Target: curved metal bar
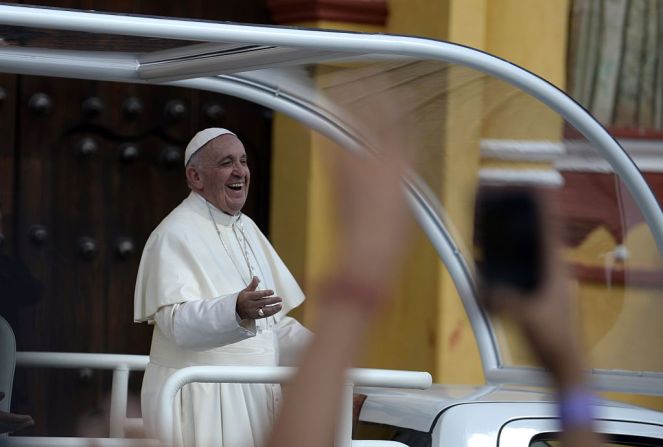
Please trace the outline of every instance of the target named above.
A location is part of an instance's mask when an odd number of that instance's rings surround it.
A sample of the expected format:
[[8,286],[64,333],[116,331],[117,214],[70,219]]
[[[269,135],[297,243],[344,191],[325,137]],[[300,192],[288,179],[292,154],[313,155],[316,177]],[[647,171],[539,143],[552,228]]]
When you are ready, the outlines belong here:
[[135,56],[122,53],[102,52],[91,52],[34,48],[0,46],[0,71],[7,73],[28,74],[98,80],[122,80],[132,82],[139,81],[137,70],[139,65]]

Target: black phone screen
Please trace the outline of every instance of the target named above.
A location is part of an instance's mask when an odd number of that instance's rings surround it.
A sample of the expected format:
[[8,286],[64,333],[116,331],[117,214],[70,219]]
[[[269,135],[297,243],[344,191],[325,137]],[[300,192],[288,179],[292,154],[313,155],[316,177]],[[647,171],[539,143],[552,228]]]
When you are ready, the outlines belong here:
[[528,293],[537,289],[541,281],[543,266],[542,256],[541,221],[542,217],[536,195],[533,190],[526,188],[495,188],[482,191],[478,195],[476,204],[475,243],[478,270],[486,287],[497,284],[512,286]]

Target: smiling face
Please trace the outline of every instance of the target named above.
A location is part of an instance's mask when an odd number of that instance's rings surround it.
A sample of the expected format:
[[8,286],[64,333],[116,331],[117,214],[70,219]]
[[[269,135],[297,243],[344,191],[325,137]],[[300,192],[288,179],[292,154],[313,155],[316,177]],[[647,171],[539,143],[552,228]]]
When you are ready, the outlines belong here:
[[229,214],[234,215],[241,211],[247,197],[250,180],[250,173],[247,163],[247,156],[243,145],[237,136],[226,134],[213,139],[200,149],[192,158],[186,168],[186,176],[191,189],[198,193],[219,209]]

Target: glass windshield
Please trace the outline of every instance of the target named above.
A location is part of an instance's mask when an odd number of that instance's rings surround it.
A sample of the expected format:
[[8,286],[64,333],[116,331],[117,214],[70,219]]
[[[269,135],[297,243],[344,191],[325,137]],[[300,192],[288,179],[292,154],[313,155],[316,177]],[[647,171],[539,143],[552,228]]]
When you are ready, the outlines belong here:
[[[640,371],[663,371],[663,359],[660,348],[663,338],[663,325],[656,323],[663,310],[659,289],[663,281],[663,267],[655,242],[632,196],[599,151],[557,113],[533,97],[502,81],[472,69],[435,61],[392,60],[366,63],[352,62],[311,66],[299,72],[324,92],[323,101],[330,100],[336,117],[368,141],[385,130],[395,117],[406,127],[417,176],[443,206],[450,229],[473,270],[473,201],[477,189],[508,185],[527,184],[544,189],[563,231],[566,260],[573,279],[574,300],[583,338],[590,355],[592,368]],[[503,362],[508,366],[530,366],[535,364],[520,335],[505,322],[494,320]],[[649,158],[640,156],[635,144],[635,160],[645,172],[645,177],[655,191],[663,178]],[[421,271],[434,272],[437,260],[420,254],[413,264]],[[362,128],[355,127],[352,117],[358,114],[367,117],[372,109],[376,119],[362,121]],[[663,150],[663,142],[647,142],[655,150]],[[388,111],[394,102],[400,104],[398,113]],[[625,141],[626,148],[633,149],[633,142]],[[430,302],[421,302],[423,308],[429,308]],[[409,300],[426,299],[412,295]],[[446,288],[440,293],[454,292]]]

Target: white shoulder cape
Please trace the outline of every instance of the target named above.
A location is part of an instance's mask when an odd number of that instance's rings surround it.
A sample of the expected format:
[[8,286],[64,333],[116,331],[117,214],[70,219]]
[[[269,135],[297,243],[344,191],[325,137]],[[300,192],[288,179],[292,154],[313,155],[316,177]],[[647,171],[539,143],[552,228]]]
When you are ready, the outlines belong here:
[[[210,217],[204,199],[193,192],[164,219],[151,234],[144,248],[138,272],[134,298],[134,322],[150,321],[160,307],[188,301],[212,298],[239,292],[247,286],[240,276],[220,241]],[[283,300],[283,310],[277,314],[277,320],[304,301],[304,295],[297,283],[269,242],[251,219],[243,214],[244,232],[259,264],[259,269],[265,277],[261,278],[261,288],[272,288]]]

